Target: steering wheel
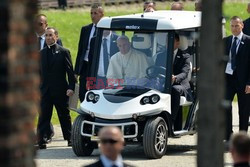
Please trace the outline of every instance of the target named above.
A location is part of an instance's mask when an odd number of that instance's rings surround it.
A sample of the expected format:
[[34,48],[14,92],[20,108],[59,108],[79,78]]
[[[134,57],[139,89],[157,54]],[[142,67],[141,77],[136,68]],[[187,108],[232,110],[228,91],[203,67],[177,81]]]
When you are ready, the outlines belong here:
[[160,78],[164,79],[166,78],[165,73],[166,75],[166,68],[162,66],[158,66],[154,65],[152,66],[151,66],[146,69],[146,73],[148,78]]

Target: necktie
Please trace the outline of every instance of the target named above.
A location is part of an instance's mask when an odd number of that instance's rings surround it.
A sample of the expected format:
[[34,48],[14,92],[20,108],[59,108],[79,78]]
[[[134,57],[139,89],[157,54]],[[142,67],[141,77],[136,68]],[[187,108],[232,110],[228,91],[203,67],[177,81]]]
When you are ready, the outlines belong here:
[[234,40],[231,48],[231,69],[234,70],[235,70],[236,66],[236,55],[237,43],[237,39],[239,38],[235,37],[234,36]]
[[106,75],[107,71],[109,63],[109,58],[107,44],[107,40],[105,37],[103,40],[103,44],[102,42],[103,46],[103,52],[104,66],[104,71]]
[[94,32],[93,37],[97,35],[96,34],[97,28],[95,24],[94,28],[95,28]]
[[41,39],[42,39],[39,35],[38,40],[38,46],[39,50],[43,49],[41,47]]

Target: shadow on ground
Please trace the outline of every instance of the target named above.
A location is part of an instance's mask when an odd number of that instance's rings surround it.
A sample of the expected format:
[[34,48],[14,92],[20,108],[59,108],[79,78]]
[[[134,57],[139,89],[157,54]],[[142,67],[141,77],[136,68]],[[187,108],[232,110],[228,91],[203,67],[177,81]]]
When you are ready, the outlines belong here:
[[[39,156],[39,159],[83,159],[89,160],[93,159],[94,160],[99,158],[100,153],[98,149],[95,149],[91,156],[85,157],[77,157],[74,153],[72,149],[73,148],[68,147],[56,146],[49,146],[48,144],[48,148],[44,150],[38,150],[37,155],[38,158]],[[193,151],[196,150],[196,146],[192,145],[168,145],[168,150],[167,148],[166,156],[177,156],[175,155],[182,156],[192,156],[197,154]],[[123,152],[122,153],[124,160],[132,160],[134,161],[147,160],[147,158],[144,154],[143,148],[142,146],[138,146],[132,145],[134,146],[126,146]]]

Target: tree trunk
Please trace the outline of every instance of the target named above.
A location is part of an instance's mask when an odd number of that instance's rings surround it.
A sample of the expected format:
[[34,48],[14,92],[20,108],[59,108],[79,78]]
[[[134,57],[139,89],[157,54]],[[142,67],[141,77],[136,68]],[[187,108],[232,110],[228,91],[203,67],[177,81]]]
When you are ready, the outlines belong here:
[[198,167],[223,167],[223,157],[224,147],[223,142],[225,131],[225,125],[223,108],[221,106],[224,94],[224,66],[222,62],[223,55],[222,32],[222,1],[218,0],[203,0],[202,3],[203,8],[202,9],[202,27],[201,32],[200,65],[199,80],[198,84],[199,88],[199,94],[200,106],[198,114],[198,155],[197,159],[198,163]]
[[35,153],[34,146],[34,141],[35,137],[34,132],[34,119],[39,107],[39,77],[38,73],[39,69],[39,56],[37,52],[37,48],[35,34],[33,30],[33,18],[37,11],[37,4],[36,0],[1,0],[0,3],[0,167],[31,167],[35,166],[34,157]]

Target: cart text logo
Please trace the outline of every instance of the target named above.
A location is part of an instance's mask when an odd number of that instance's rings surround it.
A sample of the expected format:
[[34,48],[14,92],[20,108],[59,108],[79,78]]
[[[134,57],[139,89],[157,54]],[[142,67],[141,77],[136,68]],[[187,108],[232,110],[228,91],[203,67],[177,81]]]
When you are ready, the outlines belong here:
[[129,29],[137,30],[140,29],[140,26],[136,26],[134,25],[128,26],[128,25],[124,28]]

